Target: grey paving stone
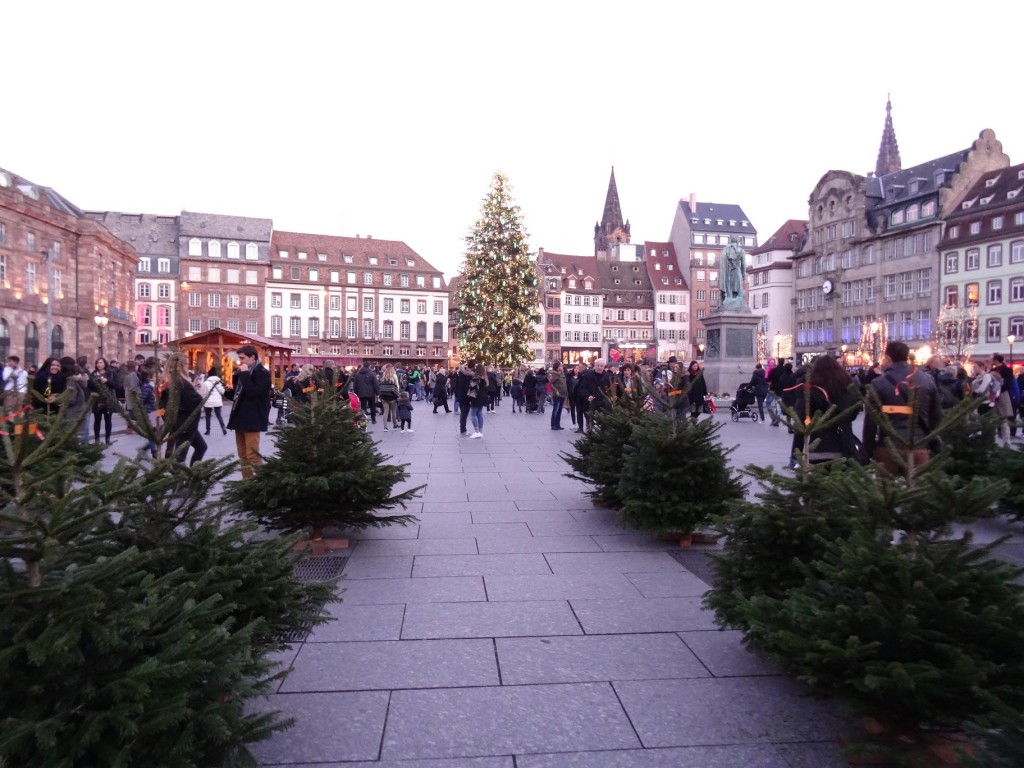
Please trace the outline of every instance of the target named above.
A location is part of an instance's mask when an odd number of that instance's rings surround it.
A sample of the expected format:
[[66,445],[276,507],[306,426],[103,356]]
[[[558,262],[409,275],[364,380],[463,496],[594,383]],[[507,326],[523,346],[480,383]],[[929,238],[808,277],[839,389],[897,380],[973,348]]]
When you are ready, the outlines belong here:
[[517,768],[792,768],[774,748],[764,746],[738,745],[734,746],[721,746],[627,750],[526,755],[518,757]]
[[[502,638],[495,640],[503,684],[508,685],[701,677],[706,677],[710,674],[675,634],[641,634],[570,637]],[[301,652],[297,664],[303,659]]]
[[485,586],[489,601],[560,600],[591,598],[637,598],[640,592],[623,574],[610,573],[551,574],[546,575],[522,576],[485,575]]
[[532,554],[483,554],[461,555],[425,555],[416,557],[412,570],[412,576],[417,577],[448,576],[550,574],[550,569],[543,555],[538,553]]
[[367,540],[358,542],[353,548],[353,556],[383,556],[400,557],[405,556],[447,554],[473,554],[477,552],[477,540],[471,537],[461,539],[453,538],[444,538],[401,540]]
[[[554,498],[550,490],[538,485],[530,485],[532,486],[506,487],[505,492],[509,498],[515,499],[516,501],[528,499],[538,499],[542,500]],[[469,500],[483,504],[494,498],[495,489],[477,488],[468,490]]]
[[[299,765],[291,764],[277,764],[282,768],[343,768],[514,768],[514,760],[512,756],[497,757],[465,758],[410,760],[388,760],[369,762],[323,763]],[[273,765],[264,768],[275,768]]]
[[667,571],[682,572],[684,568],[669,555],[663,552],[604,552],[595,554],[583,553],[558,553],[546,555],[554,573],[599,572],[640,573],[644,572]]
[[485,599],[482,579],[478,577],[438,577],[415,579],[378,579],[356,580],[346,582],[346,591],[342,597],[346,604],[353,605],[401,603],[421,603],[469,601],[481,601]]
[[407,578],[411,575],[413,566],[413,556],[397,557],[383,557],[364,554],[360,556],[354,553],[346,562],[342,575],[344,579],[389,578]]
[[609,684],[585,683],[568,685],[510,686],[506,687],[393,692],[382,750],[383,758],[410,758],[522,754],[537,752],[635,748],[640,745]]
[[563,491],[555,494],[550,486],[545,486],[550,498],[524,498],[515,500],[517,507],[524,510],[540,510],[547,509],[571,511],[589,504],[589,499],[581,498],[579,494]]
[[785,743],[773,745],[776,751],[785,758],[787,768],[847,768],[851,764],[841,756],[839,747],[835,741],[814,743]]
[[568,512],[558,509],[526,510],[516,509],[505,511],[494,511],[488,505],[486,509],[474,511],[472,516],[474,523],[534,522],[572,522],[573,518]]
[[420,524],[469,524],[473,522],[471,513],[463,511],[447,511],[443,508],[450,505],[441,501],[440,505],[431,504],[431,511],[421,513],[418,517]]
[[429,603],[408,606],[402,632],[402,639],[443,638],[467,638],[583,634],[566,601],[525,601],[521,602]]
[[280,692],[295,692],[357,690],[385,690],[399,688],[430,688],[498,685],[499,681],[493,646],[491,640],[421,640],[414,641],[323,643],[306,643],[292,665],[292,671],[281,688]]
[[767,659],[746,649],[742,643],[742,632],[734,630],[712,630],[708,631],[680,632],[679,636],[715,677],[732,677],[768,675],[780,675],[780,670]]
[[422,494],[421,499],[424,503],[429,502],[464,502],[468,500],[468,492],[466,487],[461,484],[448,486],[444,485],[429,485]]
[[374,605],[354,605],[346,602],[327,605],[328,612],[335,620],[314,628],[307,639],[306,643],[315,642],[364,641],[375,640],[399,640],[405,608],[404,604]]
[[[461,502],[423,502],[423,512],[464,512],[469,516],[466,522],[473,522],[471,513],[482,510],[481,503],[465,501]],[[490,511],[513,511],[518,509],[512,500],[498,500],[489,502],[483,507]]]
[[552,536],[550,537],[514,537],[505,538],[495,537],[481,538],[478,542],[480,554],[502,553],[557,552],[600,552],[600,548],[591,536]]
[[280,711],[283,715],[295,718],[295,726],[287,731],[277,733],[268,740],[254,743],[250,748],[257,760],[266,766],[281,763],[314,763],[327,761],[375,760],[378,756],[389,700],[389,692],[336,692],[319,693],[278,694],[260,703],[256,708],[260,711]]
[[613,684],[644,746],[653,747],[830,740],[851,727],[852,721],[836,704],[813,696],[807,687],[783,677],[755,678],[697,678],[682,680],[626,681]]
[[[397,539],[414,539],[418,537],[419,533],[419,525],[414,523],[405,526],[399,525],[395,525],[382,528],[367,528],[356,531],[348,531],[347,536],[352,540],[386,539],[384,540]],[[401,515],[402,511],[400,506],[396,512]]]
[[696,576],[686,571],[678,572],[660,572],[626,573],[627,577],[646,598],[680,597],[701,596],[708,590],[708,585]]
[[606,634],[656,632],[671,632],[714,629],[713,615],[701,607],[700,597],[686,598],[630,599],[571,599],[571,605],[586,634]]
[[636,531],[618,528],[618,511],[611,507],[600,505],[588,498],[589,504],[585,503],[575,506],[570,510],[573,517],[580,521],[603,522],[607,524],[612,528],[616,528],[620,530],[624,533],[630,533],[634,535],[639,535]]
[[668,544],[653,537],[624,531],[617,534],[613,533],[605,535],[594,535],[593,537],[603,551],[610,552],[644,551],[661,552],[667,549]]
[[479,538],[488,537],[528,537],[532,535],[526,523],[466,524],[432,524],[420,526],[420,538],[464,538],[475,537]]
[[593,535],[603,535],[609,533],[609,526],[601,522],[572,521],[560,522],[534,521],[527,523],[534,536],[553,536],[576,535],[588,536]]

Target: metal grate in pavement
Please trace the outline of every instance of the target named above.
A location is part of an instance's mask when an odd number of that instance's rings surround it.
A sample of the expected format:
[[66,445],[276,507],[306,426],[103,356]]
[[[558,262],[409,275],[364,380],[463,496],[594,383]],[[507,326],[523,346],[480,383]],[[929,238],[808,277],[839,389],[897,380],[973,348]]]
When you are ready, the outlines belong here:
[[301,582],[328,581],[339,577],[347,560],[346,556],[328,555],[309,556],[295,565],[295,575],[297,580]]

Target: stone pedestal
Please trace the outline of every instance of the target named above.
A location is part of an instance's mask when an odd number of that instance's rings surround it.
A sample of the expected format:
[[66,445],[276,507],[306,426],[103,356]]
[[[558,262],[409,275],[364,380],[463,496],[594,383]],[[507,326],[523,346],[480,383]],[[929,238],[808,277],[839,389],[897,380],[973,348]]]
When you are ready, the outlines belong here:
[[702,321],[706,331],[706,344],[704,366],[704,376],[709,392],[721,395],[726,392],[733,397],[739,385],[750,381],[757,360],[756,335],[761,318],[741,309],[733,310],[727,309],[707,317]]

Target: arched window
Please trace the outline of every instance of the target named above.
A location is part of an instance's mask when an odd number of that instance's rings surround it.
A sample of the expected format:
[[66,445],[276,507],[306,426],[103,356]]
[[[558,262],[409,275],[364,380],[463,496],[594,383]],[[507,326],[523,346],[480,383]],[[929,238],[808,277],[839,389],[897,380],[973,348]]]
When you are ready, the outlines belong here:
[[5,318],[0,318],[0,359],[1,357],[4,361],[10,353],[10,331],[8,322]]
[[202,243],[200,239],[196,238],[190,238],[188,246],[188,254],[191,256],[202,256]]
[[64,336],[62,327],[56,324],[51,331],[51,337],[50,354],[55,357],[60,357],[64,356]]
[[248,243],[246,246],[246,250],[245,255],[246,260],[258,260],[258,249],[256,244],[252,243]]
[[221,251],[220,242],[216,240],[210,240],[208,244],[208,251],[210,257],[219,258],[221,255]]
[[33,321],[26,325],[25,332],[25,358],[22,364],[26,369],[31,366],[39,364],[39,342],[37,326]]

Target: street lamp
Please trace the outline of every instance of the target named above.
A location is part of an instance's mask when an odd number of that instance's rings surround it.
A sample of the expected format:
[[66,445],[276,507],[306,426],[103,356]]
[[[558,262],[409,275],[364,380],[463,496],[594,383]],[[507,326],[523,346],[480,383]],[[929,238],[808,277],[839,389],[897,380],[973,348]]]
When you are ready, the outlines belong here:
[[776,365],[780,365],[781,352],[781,348],[782,338],[781,331],[777,330],[775,336],[776,361]]
[[847,355],[848,345],[846,344],[841,345],[841,351],[844,370],[847,366]]
[[697,345],[699,354],[698,359],[703,361],[704,357],[705,346],[704,342]]
[[99,331],[99,357],[104,358],[104,331],[109,322],[109,317],[102,314],[97,314],[94,318],[95,323]]
[[1007,341],[1009,345],[1010,354],[1010,358],[1009,363],[1011,371],[1013,366],[1013,346],[1016,340],[1016,336],[1012,334],[1007,336]]

